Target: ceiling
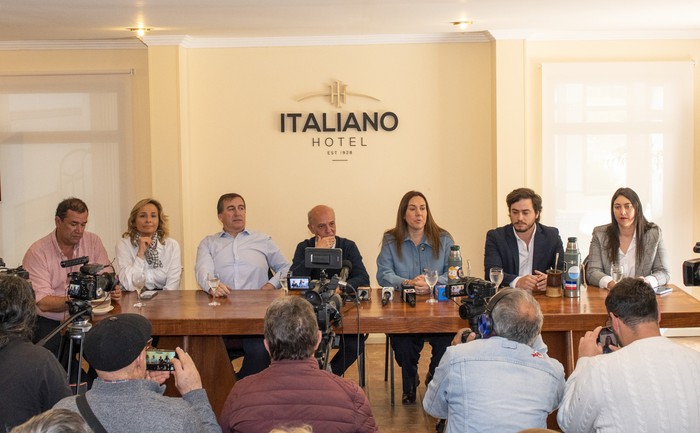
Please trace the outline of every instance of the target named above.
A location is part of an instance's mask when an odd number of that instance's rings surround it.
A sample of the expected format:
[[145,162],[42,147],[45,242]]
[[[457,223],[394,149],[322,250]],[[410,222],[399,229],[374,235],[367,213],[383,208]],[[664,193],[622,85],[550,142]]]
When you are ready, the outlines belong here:
[[[87,41],[133,39],[132,33],[125,28],[143,25],[152,29],[142,40],[149,45],[181,40],[195,41],[240,40],[259,43],[274,42],[347,38],[352,41],[366,39],[408,41],[420,36],[436,39],[467,39],[471,37],[491,39],[635,39],[700,38],[700,0],[590,0],[586,1],[560,0],[55,0],[0,0],[0,42],[35,44],[39,41]],[[465,33],[449,22],[470,19],[473,23]]]

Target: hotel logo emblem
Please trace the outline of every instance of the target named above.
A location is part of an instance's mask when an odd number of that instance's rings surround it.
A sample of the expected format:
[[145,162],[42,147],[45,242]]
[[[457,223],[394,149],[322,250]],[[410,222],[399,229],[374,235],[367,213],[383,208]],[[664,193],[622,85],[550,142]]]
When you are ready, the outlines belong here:
[[339,80],[337,80],[328,85],[328,91],[314,92],[306,94],[298,98],[297,102],[314,97],[330,97],[330,103],[337,108],[341,108],[347,101],[347,96],[357,96],[372,99],[376,101],[380,101],[379,99],[370,95],[347,91],[348,85]]

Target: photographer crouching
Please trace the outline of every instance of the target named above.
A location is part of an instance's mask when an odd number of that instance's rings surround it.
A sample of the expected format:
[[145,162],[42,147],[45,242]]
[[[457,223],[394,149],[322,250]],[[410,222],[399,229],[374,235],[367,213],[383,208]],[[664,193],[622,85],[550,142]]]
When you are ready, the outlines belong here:
[[[547,416],[557,408],[563,396],[565,382],[563,366],[558,361],[547,356],[547,348],[540,335],[543,317],[539,304],[526,290],[507,288],[500,291],[490,298],[483,313],[477,318],[479,335],[467,328],[462,329],[458,332],[441,360],[429,385],[423,403],[424,411],[437,418],[447,418],[447,432],[477,431],[482,432],[518,431],[529,428],[546,428]],[[466,343],[462,343],[464,333]]]

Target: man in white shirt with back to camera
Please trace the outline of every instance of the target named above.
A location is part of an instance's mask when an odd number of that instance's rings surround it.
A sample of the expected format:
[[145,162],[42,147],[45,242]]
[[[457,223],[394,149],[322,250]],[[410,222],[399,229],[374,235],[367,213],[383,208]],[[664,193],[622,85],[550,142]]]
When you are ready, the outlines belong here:
[[659,327],[660,315],[655,293],[649,284],[638,278],[625,278],[611,289],[605,301],[611,327],[619,347],[611,346],[612,353],[603,354],[603,344],[599,343],[600,326],[586,333],[579,342],[579,358],[574,371],[567,381],[565,395],[557,416],[558,424],[566,433],[587,432],[660,432],[676,433],[700,431],[700,352],[680,345],[660,335]]

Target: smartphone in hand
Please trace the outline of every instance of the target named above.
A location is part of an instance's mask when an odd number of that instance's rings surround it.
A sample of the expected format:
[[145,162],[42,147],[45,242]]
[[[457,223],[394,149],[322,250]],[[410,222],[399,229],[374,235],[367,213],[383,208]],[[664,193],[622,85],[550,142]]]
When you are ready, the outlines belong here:
[[600,330],[598,339],[598,343],[602,344],[603,348],[603,353],[605,354],[613,352],[608,346],[614,346],[619,347],[618,343],[611,327],[606,327]]

